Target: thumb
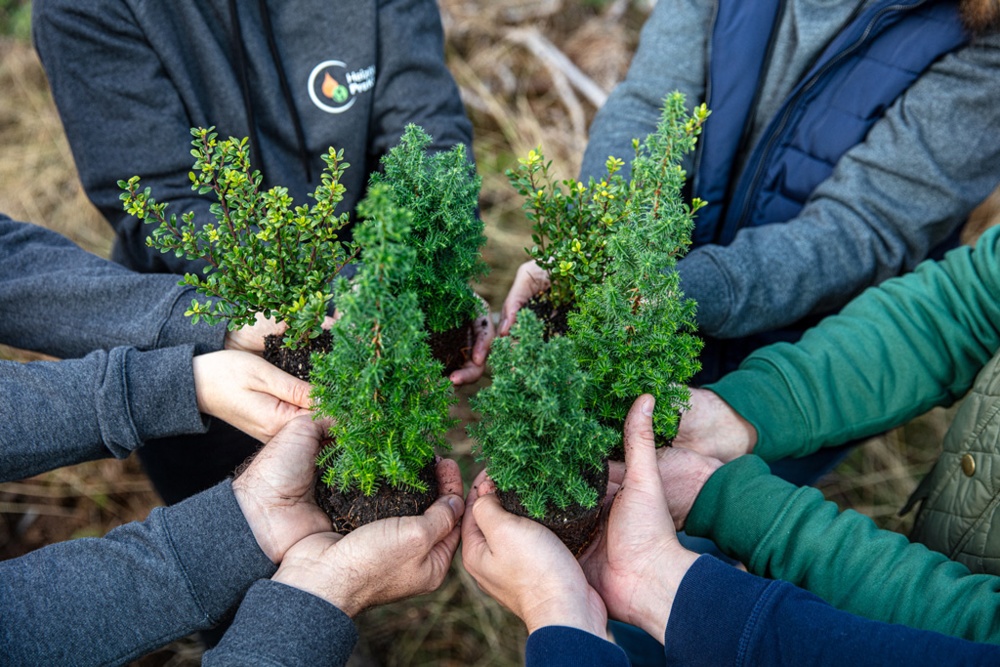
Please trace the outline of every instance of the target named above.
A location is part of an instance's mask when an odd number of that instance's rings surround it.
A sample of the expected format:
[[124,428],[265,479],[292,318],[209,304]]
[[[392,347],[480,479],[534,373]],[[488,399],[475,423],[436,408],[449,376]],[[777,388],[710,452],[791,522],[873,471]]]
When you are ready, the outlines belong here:
[[654,437],[652,416],[655,405],[655,397],[645,393],[635,401],[626,418],[624,429],[625,469],[623,485],[648,492],[663,495],[658,469]]
[[306,409],[311,407],[310,397],[311,387],[309,383],[289,374],[261,359],[261,364],[258,368],[262,385],[259,390],[270,394],[281,401]]
[[422,519],[427,527],[430,540],[428,548],[439,542],[451,533],[465,512],[465,502],[459,495],[450,494],[439,497],[425,512]]

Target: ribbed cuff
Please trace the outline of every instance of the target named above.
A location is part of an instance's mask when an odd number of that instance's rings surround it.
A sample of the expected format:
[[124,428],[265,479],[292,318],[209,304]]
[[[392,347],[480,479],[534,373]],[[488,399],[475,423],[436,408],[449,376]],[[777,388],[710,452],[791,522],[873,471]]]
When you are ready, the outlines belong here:
[[126,348],[124,369],[128,408],[133,430],[140,443],[151,439],[206,432],[208,424],[198,410],[193,371],[193,348],[189,345],[155,350],[143,351]]
[[178,504],[162,509],[173,549],[189,583],[189,589],[205,616],[213,622],[217,622],[236,604],[255,581],[272,576],[277,568],[260,548],[240,509],[232,489],[231,481],[227,480]]
[[621,648],[606,640],[579,629],[561,626],[547,626],[538,629],[529,636],[525,648],[525,667],[557,667],[561,665],[580,667],[603,667],[626,666],[630,664],[625,652]]

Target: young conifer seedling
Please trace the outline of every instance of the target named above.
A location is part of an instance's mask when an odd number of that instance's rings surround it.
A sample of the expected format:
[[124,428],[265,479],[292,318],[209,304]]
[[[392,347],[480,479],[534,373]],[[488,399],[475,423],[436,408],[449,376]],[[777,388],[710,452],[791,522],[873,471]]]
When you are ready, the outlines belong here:
[[[194,167],[190,174],[192,189],[203,195],[214,194],[216,201],[211,207],[216,223],[193,220],[193,213],[167,216],[167,203],[157,203],[148,188],[142,189],[138,175],[120,182],[125,211],[146,222],[159,225],[147,240],[149,246],[190,259],[201,259],[207,263],[204,275],[186,274],[181,283],[195,287],[207,300],[194,299],[187,313],[195,323],[201,318],[212,324],[226,320],[231,331],[254,322],[258,313],[283,321],[289,326],[280,345],[287,350],[299,350],[324,334],[321,327],[332,295],[331,282],[355,252],[352,244],[340,242],[338,234],[348,222],[348,214],[334,214],[346,191],[339,181],[349,165],[343,161],[343,152],[332,149],[323,158],[326,165],[310,206],[295,206],[286,188],[277,186],[263,192],[261,174],[251,167],[246,139],[219,140],[213,129],[196,128],[192,130]],[[271,341],[268,359],[305,380],[309,376],[301,360],[282,364],[275,360],[283,355]]]
[[444,361],[446,373],[462,366],[474,340],[473,324],[484,326],[484,305],[469,283],[487,272],[487,266],[481,257],[480,249],[485,242],[483,223],[476,213],[481,180],[467,158],[464,145],[458,144],[448,151],[432,154],[427,150],[432,140],[421,127],[409,124],[399,143],[380,160],[384,171],[370,176],[370,186],[385,185],[397,205],[413,213],[410,241],[418,252],[405,286],[416,294],[421,311],[426,315],[425,325],[432,334],[431,344],[436,356]]
[[692,150],[708,112],[703,105],[688,116],[680,92],[667,96],[658,129],[636,146],[627,191],[620,181],[613,190],[625,199],[621,217],[606,240],[603,280],[589,282],[578,294],[577,308],[569,314],[569,335],[575,345],[577,360],[592,379],[587,406],[602,422],[620,429],[634,400],[643,393],[653,393],[660,407],[654,418],[654,430],[660,442],[670,441],[676,433],[680,409],[688,399],[687,381],[699,370],[698,356],[703,343],[694,333],[696,304],[682,295],[676,264],[689,247],[695,212],[704,204],[699,199],[687,204],[681,193],[687,176],[680,163],[684,155]]
[[321,453],[317,462],[321,470],[318,493],[321,506],[330,514],[338,532],[348,531],[379,518],[421,513],[436,499],[435,448],[448,448],[443,434],[455,423],[448,415],[454,396],[451,384],[442,374],[442,364],[432,357],[416,294],[406,285],[417,254],[408,238],[413,214],[395,204],[387,187],[375,184],[357,210],[364,219],[355,229],[355,239],[364,252],[364,263],[351,283],[341,277],[336,280],[336,300],[339,316],[331,329],[332,341],[329,352],[313,355],[313,399],[317,415],[333,418],[329,433],[333,441]]
[[482,415],[482,421],[467,429],[478,444],[477,459],[486,461],[487,470],[496,484],[501,501],[509,511],[541,521],[555,532],[574,553],[581,554],[593,536],[608,478],[607,457],[609,450],[621,441],[621,432],[600,424],[584,407],[590,380],[576,363],[572,341],[558,335],[545,342],[542,323],[532,311],[525,311],[518,318],[509,336],[496,340],[491,353],[492,383],[471,399],[472,407]]

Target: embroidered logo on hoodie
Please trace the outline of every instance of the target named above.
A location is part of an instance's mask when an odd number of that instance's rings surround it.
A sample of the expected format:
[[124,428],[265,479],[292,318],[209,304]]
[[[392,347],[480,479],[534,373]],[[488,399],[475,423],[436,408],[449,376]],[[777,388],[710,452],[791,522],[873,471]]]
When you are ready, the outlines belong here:
[[353,107],[358,95],[369,92],[375,85],[376,69],[374,65],[360,69],[349,71],[345,63],[337,60],[330,60],[318,64],[311,72],[308,84],[310,98],[317,107],[326,112],[336,114],[342,113]]

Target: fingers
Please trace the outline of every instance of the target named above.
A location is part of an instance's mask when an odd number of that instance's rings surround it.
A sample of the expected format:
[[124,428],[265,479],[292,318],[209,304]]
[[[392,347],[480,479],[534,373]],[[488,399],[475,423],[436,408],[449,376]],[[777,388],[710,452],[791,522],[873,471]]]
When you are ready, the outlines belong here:
[[533,260],[523,264],[518,268],[514,282],[502,306],[500,323],[497,329],[497,334],[501,336],[507,336],[516,319],[516,313],[536,294],[548,288],[550,284],[547,273],[537,265]]
[[425,535],[429,538],[428,547],[444,540],[450,535],[458,524],[465,511],[465,502],[459,495],[447,495],[440,497],[426,510],[421,518],[424,525]]
[[485,370],[484,365],[475,363],[475,361],[471,360],[461,368],[455,371],[449,376],[449,380],[456,386],[460,386],[466,384],[471,384],[479,380],[482,376]]
[[624,430],[625,470],[623,482],[626,486],[630,484],[649,484],[654,481],[659,484],[659,479],[652,418],[655,400],[651,395],[644,394],[635,401],[626,418]]
[[477,365],[481,367],[485,364],[488,352],[493,339],[495,338],[496,330],[492,318],[488,312],[481,320],[477,321],[476,332],[476,338],[473,349],[472,361]]
[[459,466],[454,460],[448,459],[443,459],[437,463],[436,472],[439,491],[439,495],[456,495],[460,497],[464,495],[464,487]]
[[293,376],[287,373],[258,357],[254,357],[257,373],[257,379],[261,384],[255,389],[272,395],[279,400],[304,409],[311,408],[310,394],[312,386],[307,382]]
[[487,542],[495,541],[498,536],[498,532],[511,516],[502,506],[491,481],[485,490],[481,484],[478,493],[478,497],[472,505],[472,510],[471,514],[484,537]]

